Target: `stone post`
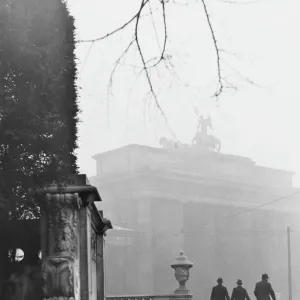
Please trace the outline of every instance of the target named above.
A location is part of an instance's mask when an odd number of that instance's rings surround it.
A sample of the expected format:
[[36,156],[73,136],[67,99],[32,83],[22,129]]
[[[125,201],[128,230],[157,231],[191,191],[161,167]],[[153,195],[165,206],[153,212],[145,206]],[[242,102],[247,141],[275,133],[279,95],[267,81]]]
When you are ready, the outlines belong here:
[[61,300],[66,300],[79,299],[80,291],[79,282],[80,284],[79,271],[79,255],[78,242],[79,230],[78,225],[79,221],[78,216],[78,210],[81,204],[81,200],[77,193],[55,194],[46,193],[42,207],[41,205],[42,213],[42,264],[43,286],[43,293],[44,299],[54,299],[58,297]]
[[62,180],[59,185],[53,184],[37,191],[41,209],[41,226],[42,260],[43,296],[43,300],[78,300],[81,298],[80,293],[81,280],[80,275],[80,243],[81,233],[80,228],[82,225],[79,216],[82,211],[81,207],[87,206],[86,200],[83,201],[82,195],[94,192],[95,188],[86,183],[87,180],[85,175],[71,175]]
[[188,270],[193,267],[193,263],[189,261],[183,251],[180,251],[180,254],[171,265],[171,266],[175,271],[175,277],[179,284],[179,286],[174,292],[175,295],[191,295],[189,290],[187,289],[185,285],[189,278],[190,271]]

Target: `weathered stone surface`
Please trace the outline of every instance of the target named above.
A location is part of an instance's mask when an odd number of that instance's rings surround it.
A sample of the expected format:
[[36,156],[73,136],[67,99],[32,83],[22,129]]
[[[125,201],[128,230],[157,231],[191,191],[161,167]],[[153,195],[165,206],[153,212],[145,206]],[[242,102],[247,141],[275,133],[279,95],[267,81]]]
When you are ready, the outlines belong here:
[[107,229],[112,227],[110,222],[104,219],[95,206],[94,201],[102,201],[96,188],[90,185],[87,180],[86,175],[70,175],[64,178],[60,182],[51,184],[37,191],[41,205],[41,226],[42,248],[42,276],[43,280],[42,289],[44,300],[86,300],[93,299],[104,300],[104,284],[102,291],[97,288],[97,281],[103,273],[103,254],[99,255],[104,251],[97,246],[104,233]]
[[173,292],[176,294],[190,294],[189,290],[187,289],[185,285],[189,278],[190,273],[189,269],[193,267],[193,263],[189,261],[183,251],[181,251],[179,256],[176,259],[171,265],[172,269],[173,267],[175,271],[175,277],[179,284],[179,287]]
[[62,253],[60,254],[66,253],[75,257],[76,253],[78,234],[78,210],[80,206],[81,201],[77,194],[56,194],[52,195],[48,194],[46,198],[47,200],[48,223],[49,229],[49,254],[52,255]]
[[42,268],[43,286],[43,294],[46,299],[52,299],[55,297],[61,298],[62,297],[65,299],[75,298],[75,295],[78,294],[79,285],[79,281],[76,265],[76,261],[71,258],[65,257],[48,257],[43,260]]
[[43,208],[45,217],[42,221],[46,226],[46,236],[41,238],[48,240],[44,244],[47,249],[44,249],[46,254],[42,261],[43,295],[44,299],[79,299],[80,290],[79,259],[79,251],[78,247],[79,241],[79,215],[78,211],[82,203],[80,198],[77,193],[72,194],[67,193],[63,194],[46,194]]

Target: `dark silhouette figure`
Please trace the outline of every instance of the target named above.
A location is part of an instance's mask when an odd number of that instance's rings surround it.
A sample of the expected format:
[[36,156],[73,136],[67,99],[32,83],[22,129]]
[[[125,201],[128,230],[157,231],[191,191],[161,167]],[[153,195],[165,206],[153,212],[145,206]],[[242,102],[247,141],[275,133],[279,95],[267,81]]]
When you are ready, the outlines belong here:
[[274,291],[271,285],[268,281],[269,278],[267,274],[263,274],[262,276],[262,280],[256,284],[254,292],[255,297],[256,295],[257,300],[270,300],[270,295],[272,299],[272,300],[276,300],[275,292]]
[[250,298],[245,288],[242,287],[242,280],[238,279],[237,282],[237,287],[234,288],[232,292],[231,300],[250,300]]
[[224,285],[223,287],[223,280],[222,278],[218,278],[217,282],[218,284],[212,288],[211,296],[210,300],[230,300],[227,289]]

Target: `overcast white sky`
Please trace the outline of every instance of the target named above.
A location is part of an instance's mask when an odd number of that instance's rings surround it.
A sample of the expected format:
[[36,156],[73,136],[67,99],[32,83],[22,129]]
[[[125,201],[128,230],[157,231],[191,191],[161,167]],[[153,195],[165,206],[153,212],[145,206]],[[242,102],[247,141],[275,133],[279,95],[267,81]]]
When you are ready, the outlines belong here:
[[[220,48],[236,54],[236,56],[222,53],[224,74],[239,90],[235,92],[229,91],[221,96],[217,106],[209,96],[215,91],[216,77],[216,56],[201,2],[189,0],[189,5],[167,4],[167,17],[169,42],[166,54],[172,55],[172,59],[179,81],[162,67],[151,73],[155,85],[159,93],[159,100],[178,139],[182,142],[190,142],[196,130],[196,118],[193,108],[195,104],[212,115],[214,129],[222,142],[222,151],[250,157],[259,164],[279,168],[290,169],[300,173],[300,117],[299,93],[300,47],[299,31],[300,25],[300,0],[260,0],[251,4],[227,4],[217,0],[206,0]],[[129,42],[132,35],[132,26],[108,40],[92,44],[79,44],[77,51],[79,70],[81,121],[79,128],[79,148],[78,153],[81,172],[90,175],[95,174],[95,164],[91,155],[132,143],[151,145],[158,145],[158,141],[161,136],[171,137],[168,128],[153,104],[149,106],[143,99],[148,90],[144,75],[135,82],[137,70],[127,65],[140,65],[139,57],[135,48],[132,49],[123,65],[118,68],[114,79],[113,96],[108,100],[108,81],[115,61]],[[123,23],[136,12],[140,0],[68,0],[72,14],[76,17],[77,39],[88,39],[102,36]],[[151,20],[148,16],[142,24],[140,32],[142,45],[147,59],[158,54],[157,42]],[[162,25],[159,12],[156,12],[155,21],[160,41],[162,41]],[[234,69],[260,86],[254,86],[240,79]]]

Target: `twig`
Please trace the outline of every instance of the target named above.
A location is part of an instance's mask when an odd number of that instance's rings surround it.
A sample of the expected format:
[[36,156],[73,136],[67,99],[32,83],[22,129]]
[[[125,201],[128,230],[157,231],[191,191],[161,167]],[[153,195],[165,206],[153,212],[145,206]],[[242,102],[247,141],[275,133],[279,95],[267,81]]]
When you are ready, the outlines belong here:
[[[150,90],[151,93],[155,101],[155,103],[158,109],[162,115],[165,120],[166,123],[169,128],[169,129],[174,139],[175,137],[175,135],[171,128],[169,124],[166,116],[160,105],[155,92],[153,86],[149,73],[144,56],[139,42],[138,32],[138,28],[140,19],[140,14],[138,14],[136,19],[135,32],[135,39],[138,50],[142,63],[143,67],[143,71],[145,72],[146,77]],[[144,2],[147,0],[143,0],[141,5],[140,12],[144,6]]]
[[95,42],[92,42],[88,50],[82,65],[80,70],[79,73],[79,74],[83,74],[82,73],[87,62],[89,56],[93,47],[94,43]]
[[[150,77],[147,66],[146,67],[146,62],[144,58],[143,51],[142,53],[141,47],[139,41],[138,33],[138,29],[140,17],[138,14],[136,21],[135,32],[135,40],[138,50],[143,66],[143,69],[146,75],[146,76],[150,90],[153,95],[156,102],[156,104],[159,110],[162,111],[160,105],[157,100]],[[144,0],[142,1],[142,5],[141,8],[143,6]]]
[[220,60],[220,53],[217,42],[216,38],[211,22],[207,8],[205,1],[206,0],[201,0],[205,13],[210,30],[213,41],[216,54],[217,58],[217,64],[218,80],[219,86],[215,94],[214,95],[217,99],[222,92],[224,88],[222,81],[222,76]]
[[154,28],[156,40],[160,51],[161,51],[161,47],[159,39],[158,34],[154,20],[153,15],[153,11],[151,6],[151,2],[149,2],[149,8],[152,24],[153,28]]
[[250,61],[250,59],[246,59],[241,57],[236,53],[228,51],[229,50],[221,49],[219,47],[219,52],[222,53],[226,54],[227,55],[232,56],[237,59],[241,61]]
[[244,76],[238,71],[233,67],[225,60],[222,61],[241,79],[250,84],[259,88],[264,89],[268,88],[270,87],[263,86],[258,84],[251,79],[245,76]]
[[150,0],[143,0],[142,3],[142,5],[138,12],[130,19],[121,26],[103,36],[94,39],[84,40],[79,40],[75,43],[88,43],[100,41],[109,37],[120,31],[125,28],[130,24],[136,19],[139,17],[140,17],[141,12],[143,8],[149,1]]
[[109,84],[108,94],[112,95],[113,78],[115,72],[122,59],[128,52],[131,47],[134,43],[135,41],[135,37],[128,45],[116,61],[114,65],[113,69],[110,75]]
[[166,15],[165,4],[165,0],[160,0],[162,7],[163,16],[164,28],[164,39],[163,48],[160,55],[159,60],[153,65],[149,67],[151,68],[155,67],[165,58],[164,55],[166,50],[167,38],[167,28]]

